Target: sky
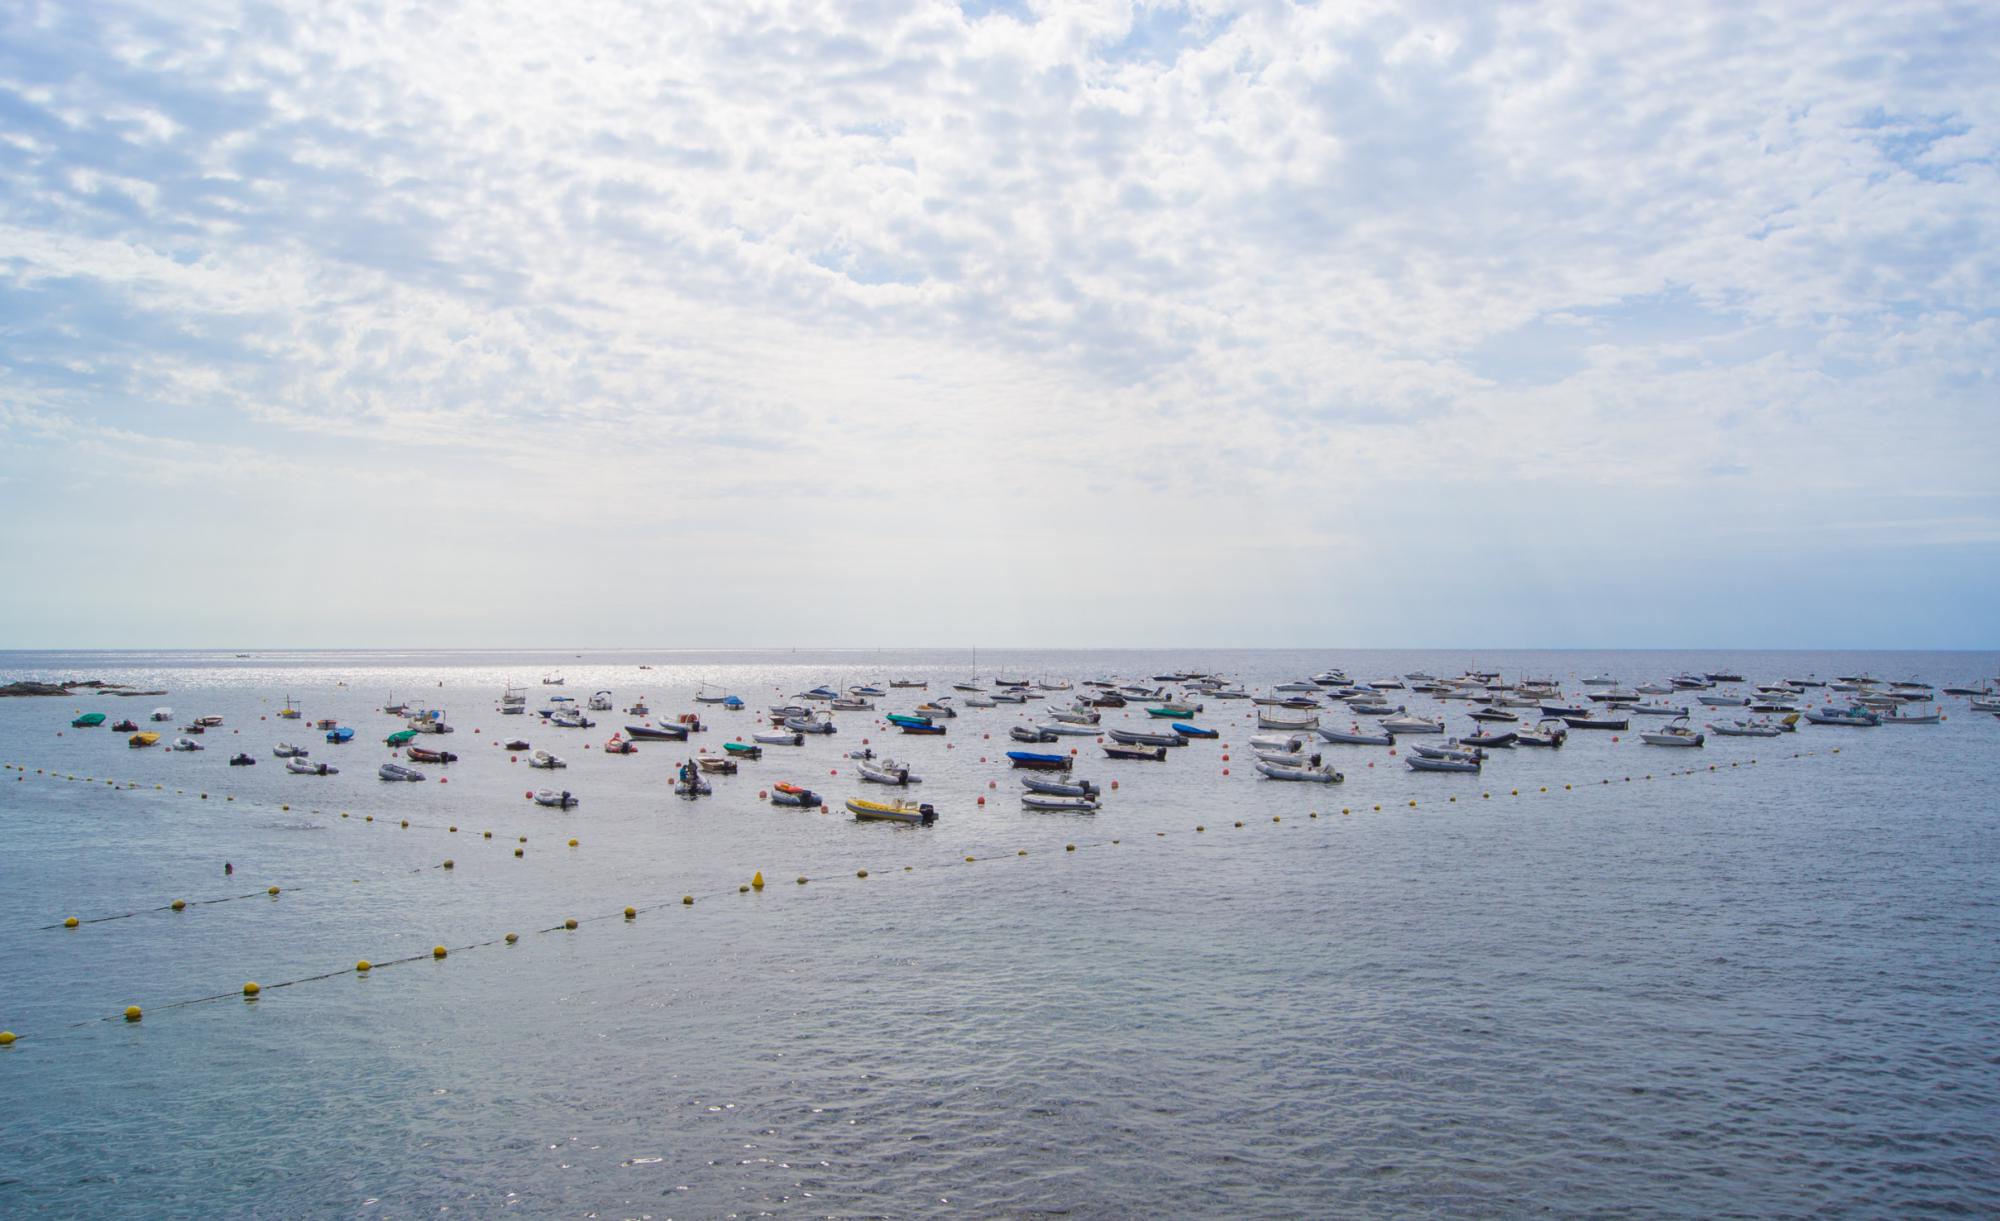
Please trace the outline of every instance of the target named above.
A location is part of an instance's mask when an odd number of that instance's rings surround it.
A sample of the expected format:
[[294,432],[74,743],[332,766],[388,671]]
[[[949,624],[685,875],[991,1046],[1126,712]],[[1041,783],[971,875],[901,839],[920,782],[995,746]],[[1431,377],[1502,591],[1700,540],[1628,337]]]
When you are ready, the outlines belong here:
[[986,3],[66,2],[0,4],[0,647],[1079,646],[2000,647],[2000,8],[1989,4]]

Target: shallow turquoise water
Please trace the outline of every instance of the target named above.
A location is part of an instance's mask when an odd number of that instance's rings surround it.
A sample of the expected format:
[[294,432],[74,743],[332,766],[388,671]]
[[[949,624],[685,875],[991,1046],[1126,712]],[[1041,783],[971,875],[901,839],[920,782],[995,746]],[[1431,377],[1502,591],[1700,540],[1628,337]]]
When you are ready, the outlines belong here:
[[[576,697],[602,686],[677,713],[703,678],[759,703],[818,682],[967,674],[971,658],[948,655],[90,655],[0,655],[5,678],[47,672],[168,686],[162,699],[0,700],[1,777],[0,1024],[23,1038],[0,1054],[0,1211],[19,1214],[476,1215],[1238,1215],[1991,1211],[2000,1206],[2000,970],[1996,811],[1984,772],[2000,723],[1948,699],[1946,724],[1732,741],[1678,753],[1579,732],[1562,752],[1512,752],[1479,777],[1413,776],[1380,750],[1327,748],[1349,775],[1336,789],[1262,781],[1219,742],[1190,744],[1164,765],[1089,763],[1079,771],[1121,786],[1092,818],[1026,814],[998,757],[1016,710],[967,710],[944,739],[892,738],[859,713],[831,740],[768,756],[693,806],[665,794],[675,747],[610,759],[593,749],[623,717],[565,734],[491,712],[499,687],[563,667]],[[1208,665],[1260,684],[1342,664],[1358,679],[1420,667],[1648,678],[1728,664],[1754,679],[1855,670],[1955,684],[2000,671],[1989,655],[1208,653],[981,656],[979,667],[1087,678]],[[770,808],[755,793],[787,777],[838,800],[858,792],[840,755],[866,737],[916,764],[941,822],[918,830]],[[373,778],[389,694],[451,711],[449,784],[390,786]],[[128,751],[120,735],[66,728],[77,706],[137,716],[160,703],[228,720],[200,756]],[[566,755],[582,808],[560,816],[522,800],[545,780],[485,742],[517,731]],[[355,724],[363,741],[341,748],[266,717],[290,694],[307,713]],[[337,778],[288,776],[268,752],[286,737],[343,766]],[[1244,708],[1210,703],[1207,718],[1239,739]],[[261,756],[254,769],[225,766],[239,744]]]

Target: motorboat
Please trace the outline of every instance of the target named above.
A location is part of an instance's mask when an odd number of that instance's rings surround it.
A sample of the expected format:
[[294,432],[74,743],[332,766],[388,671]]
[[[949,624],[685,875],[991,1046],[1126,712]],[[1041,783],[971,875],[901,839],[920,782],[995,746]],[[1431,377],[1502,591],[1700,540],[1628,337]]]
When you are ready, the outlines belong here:
[[698,764],[691,760],[677,768],[674,793],[678,796],[692,800],[700,797],[712,795],[713,789],[703,777]]
[[336,729],[339,724],[338,720],[333,718],[323,718],[312,722],[312,727],[321,731],[330,731]]
[[1219,739],[1219,731],[1211,728],[1204,728],[1189,724],[1175,722],[1171,726],[1174,733],[1185,739]]
[[355,735],[354,729],[347,727],[337,727],[325,732],[325,740],[331,744],[344,744],[352,741]]
[[612,693],[608,690],[601,690],[592,694],[587,701],[586,707],[593,711],[611,711],[614,706],[612,698]]
[[1558,719],[1551,718],[1540,721],[1533,730],[1521,730],[1516,733],[1516,746],[1551,748],[1560,748],[1567,739],[1567,727]]
[[1750,719],[1707,724],[1705,728],[1719,736],[1771,738],[1780,736],[1785,731],[1780,726],[1760,719]]
[[759,760],[762,756],[762,747],[758,745],[739,742],[729,742],[724,744],[722,749],[730,755],[739,758],[754,760]]
[[1096,736],[1104,731],[1099,727],[1094,725],[1059,722],[1040,723],[1036,728],[1049,736]]
[[624,731],[629,740],[651,740],[686,741],[688,737],[687,727],[679,725],[663,723],[657,727],[640,724],[627,724]]
[[531,750],[531,744],[527,740],[521,739],[512,739],[503,744],[505,749],[518,752]]
[[1187,740],[1177,733],[1154,733],[1116,728],[1112,728],[1106,731],[1114,743],[1129,745],[1166,748],[1184,746]]
[[437,750],[412,745],[406,749],[406,757],[413,762],[441,765],[456,762],[459,758],[453,751]]
[[918,704],[914,710],[917,714],[932,718],[952,718],[957,716],[957,710],[943,699]]
[[1409,770],[1423,772],[1437,772],[1478,774],[1482,767],[1481,761],[1474,759],[1452,758],[1432,758],[1417,754],[1413,754],[1404,758]]
[[548,716],[547,720],[550,725],[562,728],[594,728],[597,723],[573,709],[563,709]]
[[856,765],[862,781],[895,786],[904,786],[921,782],[921,777],[912,774],[908,765],[886,757],[878,761],[863,760]]
[[1113,759],[1155,761],[1164,761],[1167,756],[1167,747],[1113,742],[1101,746],[1107,756]]
[[831,720],[821,718],[815,715],[787,717],[784,722],[785,727],[799,733],[820,734],[834,734],[838,729]]
[[1856,705],[1843,709],[1831,707],[1809,710],[1804,715],[1808,722],[1817,725],[1862,727],[1873,727],[1881,724],[1881,716],[1867,709]]
[[1421,757],[1436,760],[1481,761],[1488,757],[1485,751],[1477,747],[1468,748],[1461,740],[1453,738],[1436,745],[1426,744],[1416,744],[1411,747],[1412,752]]
[[1101,713],[1091,708],[1082,708],[1058,709],[1052,708],[1047,710],[1046,715],[1052,720],[1072,724],[1096,726],[1101,720]]
[[1068,755],[1039,753],[1020,751],[1008,751],[1006,755],[1013,767],[1019,769],[1069,771],[1073,764],[1073,757]]
[[1256,727],[1261,730],[1300,731],[1310,731],[1318,727],[1319,719],[1317,712],[1290,716],[1261,707],[1256,714]]
[[1690,728],[1686,717],[1678,717],[1668,725],[1656,730],[1642,732],[1640,736],[1643,742],[1650,745],[1674,747],[1701,747],[1704,742],[1704,735]]
[[752,734],[753,742],[765,745],[781,745],[798,746],[803,744],[805,734],[795,731],[774,731],[759,731]]
[[163,706],[152,711],[149,718],[152,722],[159,723],[171,722],[175,716],[172,708]]
[[566,761],[546,750],[537,750],[529,761],[529,767],[545,770],[553,770],[567,767]]
[[1275,763],[1259,759],[1255,765],[1257,770],[1266,777],[1277,780],[1328,783],[1339,783],[1345,777],[1329,765],[1323,764],[1300,766],[1293,766]]
[[1697,701],[1704,706],[1711,707],[1740,707],[1747,706],[1750,702],[1749,697],[1737,695],[1724,695],[1698,694]]
[[1482,732],[1466,735],[1458,740],[1465,745],[1480,748],[1502,749],[1515,747],[1520,737],[1517,732],[1510,731],[1495,733]]
[[306,749],[285,742],[281,742],[273,748],[273,756],[279,758],[305,758],[309,753]]
[[1518,715],[1493,706],[1485,706],[1474,710],[1467,714],[1472,719],[1483,722],[1510,723],[1516,723],[1521,719]]
[[1672,718],[1683,718],[1688,716],[1690,711],[1686,706],[1677,707],[1660,703],[1631,705],[1626,711],[1633,715],[1654,716],[1664,716]]
[[1100,791],[1093,782],[1086,780],[1071,780],[1065,781],[1053,780],[1031,773],[1021,775],[1020,780],[1026,790],[1043,795],[1096,798]]
[[1576,729],[1623,731],[1630,729],[1630,716],[1615,716],[1605,712],[1580,715],[1564,716],[1560,718],[1569,729]]
[[567,790],[558,791],[545,789],[535,792],[534,799],[535,803],[544,807],[564,809],[575,808],[579,803],[579,798]]
[[107,718],[105,713],[98,712],[92,712],[81,715],[70,722],[71,728],[94,728],[102,725]]
[[885,802],[850,797],[845,803],[846,807],[859,820],[892,821],[915,825],[928,825],[936,821],[937,813],[930,804],[914,802],[902,799]]
[[1879,718],[1881,724],[1924,725],[1940,723],[1941,715],[1935,708],[1928,713],[1906,711],[1908,705],[1904,708],[1894,709],[1881,714]]
[[849,695],[860,698],[883,698],[888,693],[882,686],[870,684],[859,684],[850,686],[847,690]]
[[650,715],[650,708],[642,699],[625,709],[625,714],[630,716],[645,717]]
[[1015,726],[1009,729],[1009,737],[1015,741],[1027,743],[1045,743],[1055,741],[1058,735],[1053,731],[1039,726]]
[[290,774],[329,776],[338,774],[339,769],[329,764],[311,762],[304,758],[295,757],[287,760],[285,770]]
[[920,736],[940,736],[946,734],[948,729],[944,726],[927,722],[899,722],[896,727],[906,734]]
[[200,751],[206,749],[202,744],[186,736],[175,737],[170,749],[174,751],[187,752]]
[[381,764],[378,770],[379,778],[385,781],[408,782],[417,782],[425,779],[425,775],[420,771],[397,763],[390,762]]
[[191,724],[205,729],[210,728],[220,728],[224,723],[224,717],[211,714],[195,717]]
[[122,719],[111,726],[113,732],[126,733],[138,732],[138,724],[130,719]]
[[1619,680],[1610,676],[1601,674],[1581,679],[1582,685],[1589,687],[1614,687],[1618,685]]
[[823,804],[823,799],[817,794],[808,789],[786,782],[781,782],[773,786],[770,799],[774,805],[784,805],[804,808],[817,807]]
[[829,708],[833,711],[870,711],[875,709],[876,705],[868,699],[856,697],[841,697],[830,701]]
[[704,756],[697,758],[698,766],[706,773],[732,775],[737,774],[739,767],[735,759],[725,756]]
[[603,751],[607,754],[625,755],[636,754],[638,749],[636,743],[615,732],[603,745]]
[[1094,813],[1100,808],[1096,799],[1085,796],[1063,796],[1026,792],[1020,796],[1024,808],[1042,812],[1073,813],[1081,814]]
[[1442,719],[1429,719],[1413,715],[1404,715],[1378,721],[1379,728],[1392,734],[1440,734],[1444,732],[1444,725]]
[[900,679],[892,679],[889,685],[893,689],[928,689],[928,679],[916,679],[902,678]]
[[230,757],[229,766],[252,766],[257,762],[254,756],[247,753],[240,753]]
[[[1275,752],[1292,753],[1302,749],[1308,738],[1302,735],[1258,735],[1248,738],[1248,744],[1252,749]],[[1322,736],[1327,731],[1321,730]]]

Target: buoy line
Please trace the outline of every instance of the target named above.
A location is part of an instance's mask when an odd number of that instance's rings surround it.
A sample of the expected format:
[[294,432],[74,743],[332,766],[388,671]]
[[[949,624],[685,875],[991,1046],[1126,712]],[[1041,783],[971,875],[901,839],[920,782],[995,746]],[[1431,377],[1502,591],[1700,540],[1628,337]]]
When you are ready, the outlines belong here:
[[[428,960],[445,961],[450,955],[518,943],[520,935],[512,933],[457,947],[437,946],[431,951],[378,962],[358,960],[356,964],[266,985],[248,982],[237,990],[166,1002],[157,1008],[171,1010],[228,999],[257,1000],[262,993],[345,976],[371,975],[376,970]],[[748,883],[739,884],[733,892],[684,893],[678,898],[651,899],[615,911],[568,918],[557,924],[529,930],[537,935],[576,931],[583,925],[616,920],[632,924],[639,916],[674,907],[688,908],[732,894],[760,894],[767,888],[761,870]],[[1047,855],[1070,857],[1078,851],[1124,845],[1126,836],[1064,842],[1061,852],[1023,848],[984,856],[970,854],[950,860],[908,865],[887,874],[926,872]],[[875,875],[864,867],[843,875],[797,875],[796,888],[840,882],[859,883]],[[85,920],[72,917],[57,925],[37,926],[36,931],[77,927],[80,923],[100,923],[158,911],[177,910],[173,903],[160,907]],[[139,1022],[143,1014],[136,1004],[121,1013],[67,1023],[64,1029],[81,1029],[112,1021]],[[1136,842],[1207,836],[1208,824],[1197,824],[1192,828],[1157,830],[1137,838]],[[1701,767],[1642,774],[1641,780],[1728,774],[1717,763]],[[1573,781],[1562,784],[1561,793],[1586,793],[1612,784],[1607,776],[1594,785]],[[1294,814],[1292,824],[1333,821],[1330,810],[1310,810],[1303,820]],[[276,886],[266,890],[202,901],[208,904],[281,893]],[[1823,752],[1810,750],[1784,755],[1783,762],[1817,757]],[[452,861],[411,869],[410,873],[451,869]],[[0,1046],[11,1046],[17,1037],[10,1031],[0,1031]],[[1388,802],[1390,809],[1422,808],[1416,799],[1409,799],[1406,806]],[[1263,820],[1231,819],[1234,830]],[[1730,761],[1730,769],[1759,763],[1753,759]],[[1441,803],[1432,797],[1430,805],[1457,804],[1458,794]],[[1539,795],[1557,792],[1553,785],[1538,786]],[[1271,815],[1270,824],[1282,827],[1284,815]],[[1341,807],[1340,816],[1351,817],[1354,807]],[[1382,812],[1385,803],[1372,803],[1371,812]],[[1481,799],[1492,799],[1492,790],[1482,790]],[[1519,798],[1521,790],[1515,787],[1508,795]],[[1839,754],[1841,748],[1835,747],[1824,753]]]

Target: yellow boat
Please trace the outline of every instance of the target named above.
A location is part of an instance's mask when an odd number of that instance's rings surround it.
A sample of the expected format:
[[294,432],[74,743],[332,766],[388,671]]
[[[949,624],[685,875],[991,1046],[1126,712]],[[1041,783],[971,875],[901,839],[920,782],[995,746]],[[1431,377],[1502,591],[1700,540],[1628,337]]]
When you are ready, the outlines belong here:
[[158,743],[161,735],[155,732],[146,731],[133,734],[128,740],[128,746],[135,748],[151,747]]
[[937,814],[932,805],[900,799],[884,802],[851,797],[844,804],[859,819],[898,821],[913,824],[929,824],[935,821]]

